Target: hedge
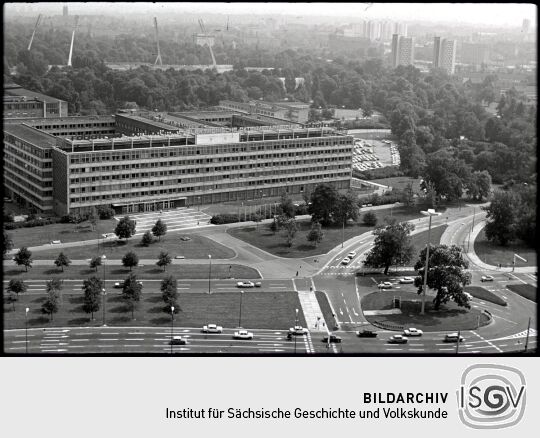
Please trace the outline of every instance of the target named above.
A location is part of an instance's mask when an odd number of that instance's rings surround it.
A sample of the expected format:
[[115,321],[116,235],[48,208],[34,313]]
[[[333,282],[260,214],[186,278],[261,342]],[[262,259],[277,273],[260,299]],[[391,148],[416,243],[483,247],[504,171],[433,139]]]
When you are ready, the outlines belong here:
[[22,222],[6,223],[4,225],[4,229],[9,230],[17,229],[22,228],[29,228],[48,225],[62,222],[62,218],[53,217],[51,218],[42,219],[38,219],[27,221]]

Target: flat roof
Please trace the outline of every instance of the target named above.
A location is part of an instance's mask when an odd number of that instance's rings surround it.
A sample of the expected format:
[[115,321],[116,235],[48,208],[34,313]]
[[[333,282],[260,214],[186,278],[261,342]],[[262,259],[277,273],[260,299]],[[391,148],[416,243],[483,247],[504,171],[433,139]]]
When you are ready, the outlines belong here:
[[118,114],[115,116],[142,122],[153,126],[160,129],[175,130],[179,130],[181,128],[155,120],[149,118],[136,115],[128,114]]
[[23,124],[8,124],[4,126],[4,132],[15,136],[36,146],[43,148],[51,148],[56,146],[57,138],[49,134],[37,129],[27,125]]
[[105,121],[110,122],[114,122],[114,116],[102,116],[73,116],[53,118],[44,118],[40,117],[32,118],[12,118],[4,120],[4,124],[17,124],[24,123],[30,125],[44,124],[63,123],[68,123],[103,122]]
[[42,101],[49,103],[65,102],[66,101],[49,96],[45,95],[41,93],[32,91],[22,88],[10,88],[4,90],[4,96],[10,96],[27,97]]

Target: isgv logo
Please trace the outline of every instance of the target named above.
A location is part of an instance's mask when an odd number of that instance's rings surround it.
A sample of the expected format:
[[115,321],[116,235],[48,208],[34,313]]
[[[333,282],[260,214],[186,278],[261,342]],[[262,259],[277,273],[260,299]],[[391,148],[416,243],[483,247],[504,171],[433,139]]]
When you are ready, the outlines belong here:
[[474,365],[467,368],[462,375],[460,388],[457,392],[459,416],[464,424],[475,429],[500,429],[513,426],[519,422],[524,414],[526,402],[526,386],[524,377],[521,371],[508,366],[488,364]]

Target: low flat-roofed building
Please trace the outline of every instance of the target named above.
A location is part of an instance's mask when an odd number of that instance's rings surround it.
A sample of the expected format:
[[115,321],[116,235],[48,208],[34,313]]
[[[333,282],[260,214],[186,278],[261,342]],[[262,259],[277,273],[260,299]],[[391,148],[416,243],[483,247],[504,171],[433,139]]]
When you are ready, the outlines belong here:
[[54,136],[81,137],[97,138],[101,136],[116,136],[115,120],[115,116],[71,116],[73,117],[50,118],[14,119],[6,119],[5,123],[13,124],[15,123],[24,124],[46,132]]
[[32,118],[41,117],[45,118],[52,117],[63,117],[68,116],[68,105],[66,101],[58,99],[36,92],[25,89],[15,84],[4,84],[3,107],[3,113],[4,119],[19,118]]

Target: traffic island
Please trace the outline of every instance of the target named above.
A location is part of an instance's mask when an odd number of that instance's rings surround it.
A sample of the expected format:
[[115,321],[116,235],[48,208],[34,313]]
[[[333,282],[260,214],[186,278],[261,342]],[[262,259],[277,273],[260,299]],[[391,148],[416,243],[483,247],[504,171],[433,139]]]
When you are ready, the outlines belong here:
[[421,306],[421,296],[413,292],[395,291],[372,292],[361,299],[361,308],[367,321],[376,326],[383,329],[400,331],[405,328],[414,327],[426,332],[473,330],[486,325],[491,321],[490,315],[473,308],[467,309],[458,306],[453,301],[440,306],[440,310],[435,310],[432,301],[434,296],[426,296],[425,314],[420,316]]

